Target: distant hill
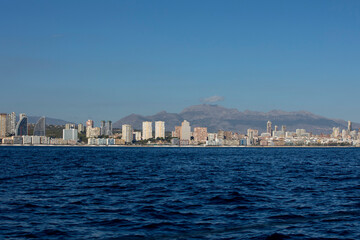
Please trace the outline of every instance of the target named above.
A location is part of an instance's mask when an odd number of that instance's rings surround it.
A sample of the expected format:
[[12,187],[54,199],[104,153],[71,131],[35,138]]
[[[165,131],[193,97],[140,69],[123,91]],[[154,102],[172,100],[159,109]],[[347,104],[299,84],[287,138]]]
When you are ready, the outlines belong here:
[[[289,112],[278,110],[273,110],[269,112],[257,112],[248,110],[241,112],[236,109],[226,108],[218,105],[202,104],[185,108],[181,113],[170,113],[163,111],[151,116],[145,116],[134,114],[125,117],[117,121],[113,125],[114,128],[121,128],[122,124],[131,124],[134,129],[142,129],[142,121],[165,121],[166,131],[173,131],[175,126],[180,125],[183,120],[189,121],[192,127],[207,127],[209,132],[217,132],[219,129],[245,133],[248,128],[253,128],[258,129],[262,132],[266,132],[266,124],[269,119],[272,122],[273,126],[277,125],[280,129],[282,125],[286,125],[288,131],[294,131],[299,128],[303,128],[316,134],[321,133],[330,133],[333,127],[347,128],[347,120],[331,119],[313,114],[309,112],[303,111]],[[353,128],[360,128],[360,123],[353,123]]]
[[[65,125],[67,123],[71,123],[73,122],[69,122],[64,120],[52,118],[46,117],[46,125]],[[28,116],[28,123],[33,124],[35,124],[40,118],[40,116]]]

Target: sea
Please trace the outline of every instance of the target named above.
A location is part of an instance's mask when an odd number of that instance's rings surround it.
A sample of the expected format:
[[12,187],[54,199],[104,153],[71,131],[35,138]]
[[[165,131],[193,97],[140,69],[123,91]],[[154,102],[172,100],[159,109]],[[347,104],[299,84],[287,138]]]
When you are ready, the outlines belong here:
[[262,239],[267,240],[284,239],[360,239],[360,148],[192,148],[118,147],[0,147],[0,239],[160,239]]

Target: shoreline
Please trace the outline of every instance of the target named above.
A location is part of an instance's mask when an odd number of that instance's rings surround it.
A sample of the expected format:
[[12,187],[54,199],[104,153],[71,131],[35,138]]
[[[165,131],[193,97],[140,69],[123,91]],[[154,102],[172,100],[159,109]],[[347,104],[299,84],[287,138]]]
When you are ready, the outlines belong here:
[[34,145],[30,144],[0,144],[0,147],[69,147],[102,148],[360,148],[360,146],[198,146],[186,145],[182,146],[174,145],[52,145],[38,144]]

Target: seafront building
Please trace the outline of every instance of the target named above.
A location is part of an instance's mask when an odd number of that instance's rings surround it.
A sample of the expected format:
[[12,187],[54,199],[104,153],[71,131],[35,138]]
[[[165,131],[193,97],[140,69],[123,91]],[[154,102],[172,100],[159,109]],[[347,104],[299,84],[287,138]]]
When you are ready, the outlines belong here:
[[142,128],[142,138],[143,140],[147,140],[153,138],[152,131],[152,122],[146,121],[144,123],[143,121]]
[[180,136],[180,140],[190,141],[191,135],[191,127],[189,122],[185,120],[182,122]]
[[28,119],[26,115],[27,114],[22,113],[21,115],[20,113],[20,119],[16,126],[15,132],[15,136],[21,136],[28,135]]
[[34,130],[34,131],[33,135],[36,136],[45,136],[46,134],[46,119],[45,117],[41,117],[37,122],[35,125]]
[[15,135],[16,123],[16,114],[17,113],[13,112],[9,114],[8,113],[6,121],[7,129],[6,131],[8,136],[12,136]]
[[132,143],[133,139],[133,131],[132,126],[128,124],[124,124],[123,126],[122,124],[122,138],[125,142],[126,143]]
[[7,114],[5,113],[0,113],[0,137],[2,138],[6,137],[7,131]]
[[156,121],[155,124],[155,136],[156,140],[158,138],[163,138],[164,140],[165,136],[165,122],[163,121]]
[[199,143],[206,143],[208,135],[207,130],[207,128],[205,127],[195,127],[194,130],[193,134],[194,140],[195,141]]
[[77,128],[78,126],[78,133],[82,133],[85,132],[85,128],[83,124],[81,123],[79,124],[78,124]]
[[63,129],[63,140],[67,140],[78,141],[78,133],[76,129]]

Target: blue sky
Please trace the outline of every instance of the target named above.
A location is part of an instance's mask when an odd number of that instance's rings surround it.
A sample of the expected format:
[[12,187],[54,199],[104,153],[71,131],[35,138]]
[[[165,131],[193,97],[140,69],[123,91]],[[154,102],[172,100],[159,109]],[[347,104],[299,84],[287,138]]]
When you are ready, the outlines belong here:
[[323,116],[360,122],[359,92],[360,78],[360,1],[196,1],[80,1],[0,0],[0,68],[1,90],[0,112],[24,112],[30,115],[43,115],[82,123],[89,118],[96,120],[107,119],[115,121],[129,114],[134,113],[149,115],[164,110],[171,112],[180,112],[183,108],[209,100],[221,100],[217,104],[241,110],[268,111],[275,109],[289,111],[306,110]]

